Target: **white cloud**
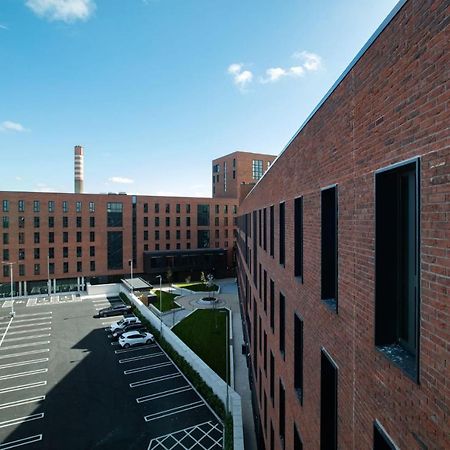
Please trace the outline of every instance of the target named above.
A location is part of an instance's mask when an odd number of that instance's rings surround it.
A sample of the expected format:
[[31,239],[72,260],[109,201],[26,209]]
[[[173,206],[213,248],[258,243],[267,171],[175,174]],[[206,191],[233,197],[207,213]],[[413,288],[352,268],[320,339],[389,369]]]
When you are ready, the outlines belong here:
[[252,82],[253,78],[253,73],[248,70],[243,70],[243,64],[233,63],[228,68],[228,72],[233,76],[233,80],[236,85],[243,91],[247,85]]
[[320,69],[322,65],[322,58],[317,54],[306,51],[299,52],[295,52],[292,56],[296,59],[302,60],[302,66],[305,70],[310,71],[316,71]]
[[299,66],[295,66],[285,69],[280,67],[274,68],[270,68],[266,70],[266,77],[261,78],[260,81],[262,84],[266,83],[279,81],[281,78],[288,77],[299,77],[304,75],[304,71],[303,67]]
[[47,185],[48,184],[42,183],[37,183],[35,189],[36,192],[56,192],[56,189]]
[[9,30],[9,29],[6,25],[0,24],[0,29]]
[[119,176],[115,176],[110,178],[109,177],[108,181],[119,184],[130,184],[134,183],[134,180],[129,178]]
[[87,21],[93,13],[96,7],[94,0],[26,0],[26,6],[34,12],[38,16],[46,18],[51,21],[63,21],[68,23],[80,20]]
[[5,121],[0,124],[0,131],[8,131],[19,132],[23,132],[30,131],[21,124],[16,122],[9,121]]

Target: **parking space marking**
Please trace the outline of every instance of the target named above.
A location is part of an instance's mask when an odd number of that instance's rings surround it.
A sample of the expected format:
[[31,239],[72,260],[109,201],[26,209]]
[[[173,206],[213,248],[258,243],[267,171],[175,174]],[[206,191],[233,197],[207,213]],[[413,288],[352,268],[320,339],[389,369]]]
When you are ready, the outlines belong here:
[[160,363],[156,364],[133,369],[125,370],[123,375],[127,375],[141,372],[149,370],[153,370],[158,368],[163,367],[169,366],[173,364],[172,362],[163,362],[165,363]]
[[12,307],[14,303],[14,300],[9,300],[7,301],[3,301],[3,303],[2,307],[4,308],[8,307]]
[[102,322],[102,326],[107,326],[118,321],[117,319],[114,319],[108,322]]
[[23,317],[28,316],[26,317],[33,316],[51,315],[52,315],[52,311],[47,311],[49,312],[32,313],[22,314],[16,314],[15,317]]
[[47,383],[47,381],[39,381],[41,382],[36,382],[17,386],[5,388],[0,389],[0,394],[18,391],[21,390],[28,389],[36,387],[45,386]]
[[1,359],[16,357],[21,356],[25,356],[33,354],[37,354],[50,352],[51,351],[47,348],[48,349],[33,350],[25,352],[14,353],[14,354],[1,355],[0,358]]
[[49,361],[49,358],[43,358],[39,359],[24,361],[0,365],[0,370],[3,369],[14,367],[22,366],[25,365],[36,364]]
[[145,422],[149,422],[166,417],[193,409],[197,408],[201,406],[205,406],[203,401],[198,401],[192,403],[174,408],[169,409],[151,414],[144,417]]
[[16,318],[15,323],[22,323],[26,322],[41,321],[46,319],[50,319],[50,317],[45,318],[41,317],[36,317],[38,318],[24,319],[17,319]]
[[20,341],[29,339],[33,339],[45,337],[50,337],[51,335],[51,333],[44,333],[46,334],[35,335],[18,337],[12,338],[8,338],[4,340],[5,344],[7,342],[16,341]]
[[176,372],[175,373],[171,373],[166,375],[155,377],[135,382],[129,384],[130,388],[133,388],[142,386],[162,381],[181,377],[182,376],[180,373]]
[[0,348],[6,335],[13,319],[15,317],[11,317],[11,318],[7,327],[6,328],[6,329],[3,335],[2,336],[0,343]]
[[15,419],[11,419],[6,421],[0,422],[0,428],[3,428],[9,426],[17,425],[23,423],[35,420],[41,419],[44,417],[44,413],[36,413],[38,414],[33,414],[28,416],[20,417]]
[[44,400],[46,396],[44,395],[40,395],[42,396],[31,397],[33,398],[24,399],[16,401],[8,402],[9,403],[0,404],[0,409],[3,409],[17,406],[21,406],[27,404],[40,402]]
[[39,369],[31,371],[15,373],[16,374],[11,374],[0,376],[0,381],[3,380],[17,378],[27,376],[35,375],[48,372],[47,368],[43,369]]
[[35,332],[46,331],[51,330],[51,327],[46,327],[42,328],[38,328],[29,330],[17,331],[9,331],[9,335],[25,334],[26,333]]
[[193,390],[191,386],[187,385],[188,386],[183,386],[156,393],[140,397],[136,399],[136,403],[141,403],[151,401],[180,393],[185,392],[192,390]]
[[38,442],[42,440],[42,434],[38,434],[40,435],[36,435],[25,438],[20,439],[0,444],[0,450],[7,450],[15,448],[21,446]]
[[38,323],[26,324],[18,325],[14,324],[14,329],[19,328],[23,328],[37,326],[45,325],[49,325],[52,323],[50,322],[42,322]]
[[120,364],[136,361],[141,360],[157,357],[165,354],[162,352],[158,352],[158,353],[142,355],[138,356],[121,359],[119,361]]
[[113,346],[117,346],[120,344],[117,342],[111,342],[110,344]]
[[28,347],[41,345],[46,344],[50,344],[50,341],[42,341],[38,342],[23,344],[14,345],[6,347],[0,347],[0,351],[3,350],[7,350],[17,348],[23,348]]
[[115,354],[119,354],[128,352],[132,352],[142,350],[153,348],[158,346],[155,344],[149,344],[151,345],[146,345],[138,347],[126,349],[115,350]]

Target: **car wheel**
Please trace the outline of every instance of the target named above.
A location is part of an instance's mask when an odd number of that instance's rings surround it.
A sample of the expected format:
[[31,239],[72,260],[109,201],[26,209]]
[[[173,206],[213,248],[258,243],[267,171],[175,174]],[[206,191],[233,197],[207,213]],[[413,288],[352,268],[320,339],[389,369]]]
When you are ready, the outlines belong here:
[[152,342],[151,338],[150,340],[149,338],[146,342],[146,344],[151,344]]
[[129,342],[128,344],[127,342],[124,346],[124,348],[128,349],[130,346]]

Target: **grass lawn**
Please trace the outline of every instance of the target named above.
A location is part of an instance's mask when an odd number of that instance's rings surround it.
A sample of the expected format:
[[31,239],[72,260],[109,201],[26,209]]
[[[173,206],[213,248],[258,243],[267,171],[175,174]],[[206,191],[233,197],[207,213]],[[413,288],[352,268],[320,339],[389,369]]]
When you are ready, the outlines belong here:
[[205,283],[199,282],[194,282],[190,283],[177,283],[176,286],[181,288],[185,288],[196,292],[201,291],[206,291],[204,292],[211,291],[217,291],[218,287],[217,285],[213,284],[212,286],[208,287]]
[[[162,312],[170,311],[171,310],[178,307],[174,302],[174,300],[177,295],[163,291],[161,291],[162,293]],[[152,303],[159,311],[160,307],[160,290],[154,290],[153,292],[157,295],[157,299],[153,302]]]
[[226,367],[226,352],[225,348],[226,340],[226,314],[219,311],[228,311],[224,309],[205,309],[196,311],[187,317],[174,327],[172,331],[181,339],[212,369],[225,381]]

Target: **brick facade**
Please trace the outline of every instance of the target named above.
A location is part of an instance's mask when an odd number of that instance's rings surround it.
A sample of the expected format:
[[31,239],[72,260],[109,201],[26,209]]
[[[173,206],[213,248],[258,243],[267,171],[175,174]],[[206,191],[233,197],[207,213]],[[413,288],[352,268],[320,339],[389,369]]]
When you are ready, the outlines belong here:
[[[294,425],[306,449],[320,449],[321,403],[321,350],[325,349],[337,367],[337,449],[374,449],[374,421],[378,423],[400,449],[450,449],[449,325],[450,275],[450,174],[449,99],[448,2],[409,0],[403,5],[305,125],[240,206],[238,246],[238,277],[250,341],[250,355],[256,400],[261,426],[261,448],[271,449],[271,422],[274,430],[274,449],[294,449]],[[417,378],[412,377],[375,345],[375,180],[377,171],[413,158],[419,169],[420,308],[417,323],[419,330]],[[321,190],[336,184],[338,236],[337,240],[338,306],[334,311],[321,298]],[[294,277],[294,200],[303,196],[303,277]],[[294,385],[294,316],[303,319],[303,379],[302,402]],[[267,242],[270,234],[270,206],[274,208],[274,257],[258,233],[265,228],[260,222],[266,210]],[[285,265],[279,264],[279,211],[281,202],[285,202]],[[284,443],[280,438],[279,380],[284,387],[286,396]],[[280,352],[280,292],[285,298],[285,353]],[[275,361],[274,402],[270,397],[270,352]],[[269,281],[274,280],[274,331],[271,326]],[[263,335],[267,335],[266,370],[264,364]],[[267,289],[263,284],[267,272]]]

